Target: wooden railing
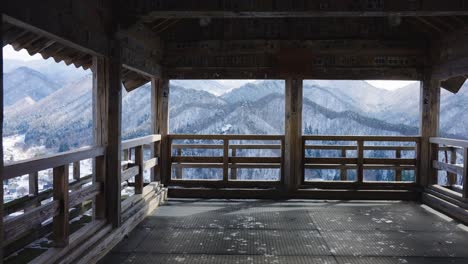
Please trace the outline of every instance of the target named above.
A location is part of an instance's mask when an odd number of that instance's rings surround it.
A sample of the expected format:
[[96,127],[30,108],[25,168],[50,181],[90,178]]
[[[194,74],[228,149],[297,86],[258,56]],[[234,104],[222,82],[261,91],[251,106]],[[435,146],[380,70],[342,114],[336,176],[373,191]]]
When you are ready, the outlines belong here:
[[[468,183],[468,141],[443,138],[430,138],[431,148],[432,171],[431,180],[431,186],[429,186],[432,190],[439,191],[452,198],[467,201],[468,195],[468,188],[466,187]],[[446,171],[446,182],[439,182],[439,171]]]
[[[198,186],[235,187],[249,186],[260,187],[278,185],[281,183],[283,176],[284,136],[268,135],[169,135],[171,158],[171,174],[170,183],[185,186]],[[276,179],[270,180],[264,180],[254,179],[250,180],[239,178],[239,169],[274,169],[278,171]],[[196,169],[194,168],[215,169],[222,170],[222,173],[215,179],[189,179],[184,177],[183,169]],[[186,153],[188,149],[207,150],[219,150],[218,154],[209,156],[205,155],[193,155]],[[272,154],[277,151],[278,155],[269,155],[242,156],[242,151],[246,150],[268,151]],[[174,144],[174,141],[185,141],[182,143],[178,143]],[[250,141],[246,144],[239,143],[243,141]],[[257,142],[268,142],[263,145]],[[197,143],[197,141],[204,141],[204,143]]]
[[[346,188],[354,185],[359,186],[370,185],[374,186],[381,185],[392,185],[413,184],[418,181],[417,176],[420,137],[390,136],[303,136],[304,162],[304,177],[306,170],[339,170],[339,179],[328,180],[320,179],[310,179],[302,178],[302,184],[305,186],[311,185],[315,187],[342,187]],[[395,175],[393,180],[377,181],[365,180],[365,170],[393,170]],[[393,157],[385,157],[381,158],[371,157],[365,154],[366,151],[393,152]],[[414,171],[414,176],[413,180],[402,181],[402,171]],[[322,151],[335,151],[334,157],[323,157],[320,153]],[[349,179],[348,170],[354,170],[356,175],[354,179]],[[412,158],[404,158],[402,154],[405,152],[413,152]],[[319,152],[318,156],[313,156],[313,151]],[[352,155],[348,154],[352,151]]]
[[[102,183],[95,180],[100,178],[102,172],[97,170],[94,179],[92,174],[80,178],[80,160],[94,159],[94,163],[103,163],[104,147],[88,147],[83,149],[16,162],[4,166],[4,180],[20,177],[29,174],[29,196],[8,202],[4,205],[4,239],[3,244],[6,255],[11,253],[51,231],[55,247],[65,247],[69,242],[70,227],[69,219],[84,211],[71,209],[94,199],[101,194]],[[53,169],[53,188],[42,192],[38,191],[38,171]],[[69,166],[73,164],[73,182],[69,184]]]

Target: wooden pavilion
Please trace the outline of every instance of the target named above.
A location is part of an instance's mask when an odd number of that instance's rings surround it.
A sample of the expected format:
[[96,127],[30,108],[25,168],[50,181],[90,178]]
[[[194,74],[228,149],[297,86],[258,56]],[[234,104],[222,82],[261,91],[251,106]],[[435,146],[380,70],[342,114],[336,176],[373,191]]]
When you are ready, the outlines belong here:
[[[95,145],[84,149],[5,165],[1,162],[0,241],[0,261],[35,240],[49,233],[53,234],[54,246],[36,259],[35,263],[97,261],[167,198],[227,198],[377,200],[405,200],[420,201],[468,225],[468,141],[438,138],[441,87],[456,94],[464,83],[468,72],[468,0],[290,0],[135,0],[131,1],[49,0],[4,0],[0,5],[2,18],[0,24],[3,46],[10,44],[15,48],[87,69],[93,71],[93,104]],[[302,131],[302,84],[304,79],[359,80],[421,80],[420,134],[413,136],[303,136]],[[170,79],[285,79],[285,135],[172,135],[168,133],[168,117],[169,83]],[[152,88],[151,100],[153,136],[121,142],[122,85],[129,92],[149,82]],[[188,167],[213,167],[223,169],[223,179],[218,181],[197,181],[171,176],[173,169]],[[324,182],[304,181],[304,171],[308,168],[356,169],[356,181],[349,181],[344,171],[340,181]],[[3,203],[3,180],[29,175],[30,195],[13,202]],[[281,168],[280,181],[241,181],[234,177],[237,168]],[[71,209],[92,199],[93,220],[75,233],[70,231]],[[395,182],[366,182],[363,176],[365,169],[390,169],[396,171]],[[178,150],[192,147],[221,149],[223,154],[218,157],[195,157],[180,155]],[[280,157],[237,157],[235,150],[247,149],[279,149]],[[37,172],[53,168],[53,190],[39,193],[37,189]],[[304,155],[306,149],[337,149],[344,153],[341,158],[316,158]],[[310,145],[310,141],[351,141],[357,157],[346,156],[347,145]],[[79,161],[94,158],[93,174],[85,179],[79,177]],[[377,149],[395,151],[395,157],[382,159],[365,157],[364,150]],[[222,143],[216,145],[185,146],[173,142],[192,139],[217,140]],[[121,188],[131,178],[136,195],[122,201]],[[413,146],[399,145],[383,147],[371,146],[367,142],[411,142]],[[244,145],[230,143],[244,140],[267,141],[275,144]],[[415,181],[401,181],[402,170],[414,170]],[[438,171],[447,171],[449,180],[445,186],[437,182]],[[68,183],[69,164],[74,164],[75,181]],[[450,152],[451,161],[438,159],[440,151]],[[151,169],[151,182],[143,182],[143,171]],[[152,148],[152,158],[145,160],[142,153],[145,148]],[[402,158],[401,151],[414,151],[414,158]],[[462,177],[463,189],[453,187],[457,177]],[[455,164],[458,157],[464,157],[463,164]],[[25,213],[13,217],[9,215],[20,211]],[[50,198],[52,202],[40,203]]]

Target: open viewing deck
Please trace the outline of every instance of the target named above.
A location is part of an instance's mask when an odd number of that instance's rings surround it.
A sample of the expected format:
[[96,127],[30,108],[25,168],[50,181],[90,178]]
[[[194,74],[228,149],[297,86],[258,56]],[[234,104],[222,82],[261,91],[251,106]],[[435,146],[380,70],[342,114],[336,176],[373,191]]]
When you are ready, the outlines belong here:
[[319,264],[347,264],[362,263],[377,264],[397,263],[420,264],[468,264],[468,228],[426,206],[415,202],[387,201],[324,201],[292,200],[288,201],[246,200],[171,199],[142,222],[118,245],[105,257],[99,262],[103,264],[126,263],[200,263],[213,264],[217,263],[236,264],[258,263]]
[[[468,162],[468,141],[453,138],[465,134],[468,127],[450,113],[447,122],[460,134],[440,130],[442,89],[458,95],[468,76],[468,0],[454,0],[289,0],[142,0],[122,1],[47,0],[1,0],[0,40],[15,49],[91,70],[89,95],[89,110],[80,99],[76,108],[93,116],[83,127],[89,128],[89,146],[66,152],[8,163],[0,162],[0,263],[186,263],[468,263]],[[244,135],[201,135],[199,129],[182,134],[169,129],[169,98],[197,100],[196,95],[171,93],[170,80],[282,80],[284,90],[276,99],[285,110],[267,126],[272,130],[248,129]],[[376,135],[366,135],[366,129],[358,133],[348,126],[347,135],[320,135],[318,113],[303,107],[316,104],[304,100],[304,80],[400,80],[420,82],[419,98],[401,98],[402,108],[391,119],[380,122],[374,115],[353,116],[356,124],[365,119]],[[122,107],[123,89],[130,92],[148,83],[150,112],[133,123],[146,121],[147,137],[122,140]],[[5,182],[19,179],[28,183],[28,193],[23,197],[5,196]],[[326,124],[334,133],[354,112],[345,109],[322,112],[330,120],[341,114],[341,119]],[[181,122],[196,114],[217,117],[210,107],[204,113],[190,107]],[[420,108],[402,126],[398,113],[415,109]],[[265,121],[258,116],[250,118],[248,113],[235,115],[247,122]],[[44,190],[38,187],[44,171],[51,173]],[[52,119],[69,121],[59,108]],[[46,139],[54,140],[34,117]],[[4,54],[0,51],[0,72],[4,72]],[[82,175],[84,161],[91,169],[89,175]],[[404,103],[406,99],[420,100],[409,107]],[[340,101],[345,93],[335,93],[333,100]],[[29,126],[17,118],[19,130]],[[378,104],[372,96],[366,109]],[[0,116],[0,133],[7,121]],[[0,97],[0,108],[6,113],[4,99]],[[57,131],[69,129],[52,122]],[[6,91],[2,75],[0,95]],[[360,99],[353,99],[357,109],[362,105]],[[252,135],[248,133],[278,133],[274,135]],[[82,131],[71,134],[81,140]],[[4,148],[3,136],[0,145],[0,157]],[[131,108],[140,110],[141,105],[134,103]],[[310,121],[305,126],[303,115]],[[461,115],[466,107],[460,104]]]

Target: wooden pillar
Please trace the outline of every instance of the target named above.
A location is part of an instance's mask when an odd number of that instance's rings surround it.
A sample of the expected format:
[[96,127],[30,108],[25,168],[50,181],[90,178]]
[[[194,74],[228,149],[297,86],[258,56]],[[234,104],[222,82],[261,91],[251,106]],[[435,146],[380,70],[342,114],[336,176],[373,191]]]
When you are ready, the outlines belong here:
[[430,137],[437,137],[439,133],[440,96],[440,81],[432,77],[431,73],[426,73],[421,83],[420,96],[421,105],[420,106],[420,132],[421,138],[418,182],[425,187],[434,183],[434,181],[437,176],[437,171],[432,168],[432,159],[437,158],[437,149],[431,148],[431,144],[429,142]]
[[94,108],[95,144],[106,148],[105,154],[105,158],[96,158],[95,165],[94,181],[103,183],[104,189],[104,194],[96,196],[95,205],[95,218],[105,218],[115,227],[120,226],[121,190],[121,109],[122,99],[121,76],[121,67],[119,51],[118,47],[114,47],[112,54],[109,58],[99,57],[95,57],[94,62],[94,75],[93,96]]
[[161,134],[161,141],[159,144],[155,144],[155,152],[159,158],[158,161],[158,166],[155,167],[153,180],[160,181],[164,184],[167,184],[170,178],[170,148],[168,140],[168,130],[169,98],[169,79],[162,79],[152,78],[151,85],[152,83],[152,110],[153,134]]
[[62,165],[64,166],[57,167],[53,169],[53,200],[59,202],[59,214],[53,217],[53,239],[55,247],[66,247],[69,243],[69,189],[68,191],[69,183],[68,179],[69,173],[69,165]]
[[299,183],[302,182],[301,177],[303,177],[303,155],[302,128],[302,102],[303,92],[302,79],[287,78],[286,82],[285,99],[286,97],[285,110],[285,141],[284,164],[284,180],[285,188],[288,192],[292,192],[296,190]]
[[[3,189],[3,169],[4,165],[3,160],[3,56],[2,49],[0,49],[0,71],[1,75],[0,82],[0,105],[1,109],[0,122],[0,135],[2,136],[0,139],[0,157],[2,157],[0,160],[0,264],[4,263],[3,262],[3,240],[4,242],[3,235],[3,202],[4,204],[3,197],[4,196]],[[3,43],[2,32],[3,32],[2,25],[2,19],[0,19],[0,42]]]
[[144,185],[144,159],[143,146],[137,146],[135,149],[135,165],[139,167],[139,171],[138,175],[135,176],[135,194],[142,194]]

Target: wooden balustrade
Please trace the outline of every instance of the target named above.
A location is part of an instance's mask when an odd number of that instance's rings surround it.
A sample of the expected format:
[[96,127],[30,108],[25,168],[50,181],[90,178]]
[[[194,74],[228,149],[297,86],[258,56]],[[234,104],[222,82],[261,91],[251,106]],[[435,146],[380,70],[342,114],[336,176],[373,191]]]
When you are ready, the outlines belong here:
[[[369,185],[375,187],[379,185],[390,185],[413,184],[417,177],[419,145],[420,137],[394,136],[303,136],[302,140],[304,152],[304,175],[306,170],[339,170],[340,174],[339,180],[328,181],[323,179],[311,180],[302,179],[302,185],[306,187],[311,185],[315,187],[324,187],[328,186],[348,188],[353,185]],[[364,181],[364,170],[393,170],[396,178],[392,181],[378,182]],[[394,158],[382,158],[366,157],[365,151],[394,151]],[[306,154],[312,150],[319,151],[337,151],[335,157],[310,157]],[[402,182],[402,176],[401,172],[405,170],[414,170],[415,180],[410,182]],[[414,151],[414,158],[402,158],[402,151]],[[351,181],[348,176],[348,170],[356,170],[356,179]],[[394,145],[368,145],[369,142],[376,142],[380,144],[393,142]],[[348,156],[348,151],[356,151],[352,158]],[[317,142],[314,144],[308,144],[308,142]]]
[[[284,136],[270,135],[169,135],[171,155],[171,168],[174,168],[174,174],[170,180],[170,184],[185,186],[205,186],[228,187],[260,187],[277,185],[282,182],[283,176],[282,172],[284,151]],[[277,169],[280,171],[278,180],[243,180],[238,178],[238,169]],[[198,168],[215,169],[222,169],[222,176],[217,179],[206,180],[200,179],[183,179],[183,170],[188,168],[194,169]],[[243,157],[238,155],[244,150],[271,150],[280,152],[277,157]],[[211,150],[218,150],[221,152],[216,156],[192,156],[183,152],[188,149]],[[279,144],[231,144],[231,141],[274,141]],[[172,144],[176,140],[192,140],[211,141],[216,142],[211,144],[203,143]],[[175,151],[175,155],[172,155],[173,151]],[[217,142],[222,142],[222,144],[216,143]]]
[[[75,214],[70,209],[92,199],[101,192],[101,183],[95,182],[86,187],[82,187],[92,181],[92,174],[80,178],[80,161],[102,157],[105,149],[101,147],[88,147],[82,149],[11,163],[4,167],[4,179],[11,179],[28,175],[30,188],[29,195],[6,203],[4,207],[4,238],[3,245],[7,254],[15,251],[50,231],[52,231],[54,246],[62,248],[67,246],[69,242],[69,226],[70,214]],[[39,171],[53,169],[53,188],[39,192]],[[69,183],[69,166],[73,165],[73,182]],[[53,197],[51,202],[45,201]]]
[[[466,187],[468,183],[468,141],[443,138],[430,138],[432,158],[431,156],[432,164],[432,181],[429,188],[436,191],[441,192],[452,198],[459,199],[459,200],[468,201],[468,188]],[[438,180],[439,176],[438,171],[445,171],[447,174],[447,179],[445,184],[441,183]],[[443,159],[438,159],[441,152],[445,154]],[[458,183],[458,177],[462,180]],[[449,159],[448,153],[450,153],[450,157]]]

